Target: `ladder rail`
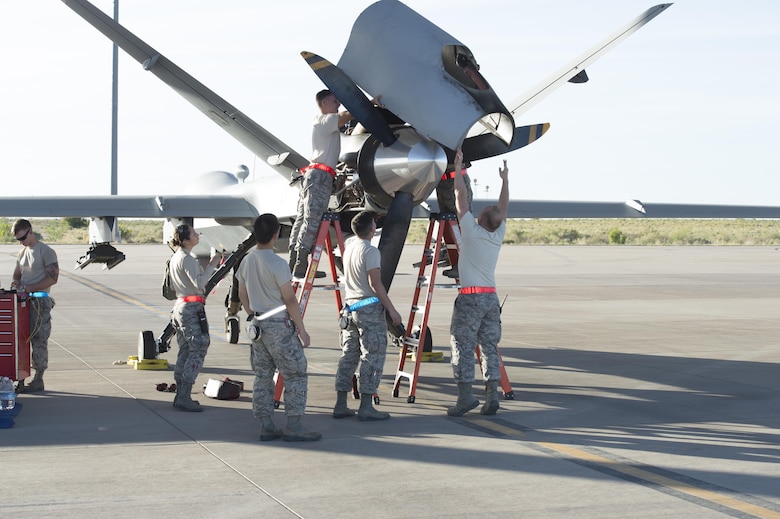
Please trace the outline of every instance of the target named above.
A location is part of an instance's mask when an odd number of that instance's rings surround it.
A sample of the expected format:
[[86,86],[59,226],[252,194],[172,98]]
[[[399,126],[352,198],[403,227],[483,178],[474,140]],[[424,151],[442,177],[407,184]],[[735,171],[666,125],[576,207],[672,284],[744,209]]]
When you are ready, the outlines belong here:
[[427,328],[435,285],[439,254],[440,254],[442,246],[442,240],[446,224],[442,225],[437,223],[437,241],[433,258],[437,259],[432,264],[431,273],[426,293],[426,300],[421,322],[421,326],[416,356],[414,358],[414,368],[413,377],[410,383],[410,387],[409,398],[414,399],[418,380],[420,365],[422,361],[424,351],[420,344],[424,345],[428,327]]
[[[445,234],[445,229],[454,222],[450,219],[441,218],[441,215],[431,215],[416,285],[403,344],[393,388],[393,396],[398,397],[401,383],[403,379],[409,379],[409,392],[406,401],[413,403],[416,396],[416,388],[419,375],[420,364],[423,358],[423,351],[428,328],[428,320],[435,286],[437,269]],[[411,346],[416,346],[416,352],[413,356],[414,366],[412,372],[404,371],[407,353],[409,353]],[[425,284],[428,261],[430,258],[431,272],[427,284],[425,295],[425,302],[421,310],[419,305],[422,288]],[[415,321],[418,313],[422,314],[420,327],[419,338],[415,340],[412,336]],[[436,237],[436,244],[431,250],[431,244],[435,233]]]

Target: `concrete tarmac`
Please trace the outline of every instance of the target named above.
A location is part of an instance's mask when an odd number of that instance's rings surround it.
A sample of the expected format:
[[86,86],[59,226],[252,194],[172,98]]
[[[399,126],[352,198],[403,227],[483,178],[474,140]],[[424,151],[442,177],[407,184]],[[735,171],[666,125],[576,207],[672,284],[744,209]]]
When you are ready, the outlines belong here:
[[[45,393],[19,395],[22,408],[12,428],[0,429],[0,457],[6,482],[1,485],[0,514],[10,517],[272,517],[276,518],[519,517],[525,518],[780,517],[780,251],[773,247],[503,247],[498,270],[499,298],[504,299],[501,350],[514,400],[504,400],[496,417],[481,416],[477,409],[458,419],[445,416],[456,395],[450,364],[448,325],[456,290],[441,287],[434,292],[429,323],[435,351],[444,353],[444,361],[421,363],[414,403],[407,403],[409,383],[392,396],[399,350],[390,344],[377,407],[392,414],[390,421],[369,423],[332,419],[335,368],[340,354],[334,292],[315,291],[304,319],[313,341],[307,352],[310,374],[306,426],[323,433],[322,441],[309,443],[258,442],[259,424],[252,414],[248,340],[228,344],[222,325],[227,284],[219,286],[206,305],[213,338],[197,388],[211,378],[231,377],[246,383],[239,400],[221,401],[198,395],[204,413],[185,413],[172,408],[173,394],[155,390],[158,382],[173,383],[172,371],[136,370],[124,363],[137,349],[139,331],[152,330],[157,337],[166,325],[171,304],[159,295],[167,246],[120,246],[128,260],[108,272],[95,265],[74,271],[75,262],[87,246],[57,246],[62,276],[52,291],[55,305]],[[422,246],[407,246],[389,295],[406,319],[410,308]],[[0,283],[8,288],[18,245],[0,245]],[[175,339],[173,350],[160,356],[175,363]],[[274,420],[283,426],[283,403]],[[481,401],[485,390],[477,381],[475,391]]]

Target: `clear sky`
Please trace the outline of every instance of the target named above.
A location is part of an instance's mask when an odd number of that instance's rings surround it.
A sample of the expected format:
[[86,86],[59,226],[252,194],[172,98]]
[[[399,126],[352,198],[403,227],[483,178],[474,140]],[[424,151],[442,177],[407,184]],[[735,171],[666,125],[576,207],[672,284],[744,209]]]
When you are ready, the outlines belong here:
[[[748,0],[739,3],[704,0],[679,0],[669,9],[589,67],[590,83],[564,86],[517,119],[517,125],[550,122],[552,128],[540,141],[506,156],[511,169],[511,198],[662,202],[778,205],[780,199],[780,1]],[[0,73],[0,172],[4,181],[0,196],[110,194],[111,133],[111,42],[58,0],[3,1],[0,7],[0,42],[3,58]],[[371,2],[356,0],[261,2],[256,0],[121,0],[120,23],[306,157],[310,152],[310,123],[317,110],[312,96],[323,86],[298,54],[306,49],[337,63],[345,46],[355,17]],[[410,6],[467,45],[480,63],[482,73],[506,104],[654,3],[634,0],[533,0],[407,0]],[[245,163],[256,177],[274,173],[236,141],[120,50],[119,138],[119,195],[180,193],[190,177],[209,170],[232,170]],[[497,195],[499,158],[477,162],[471,170],[480,197]],[[96,0],[96,5],[112,14],[114,0]]]

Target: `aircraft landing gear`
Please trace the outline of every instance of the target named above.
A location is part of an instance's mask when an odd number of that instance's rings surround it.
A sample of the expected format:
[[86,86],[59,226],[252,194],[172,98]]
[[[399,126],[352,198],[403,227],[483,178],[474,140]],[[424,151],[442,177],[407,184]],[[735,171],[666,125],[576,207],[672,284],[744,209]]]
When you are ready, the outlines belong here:
[[140,331],[138,343],[138,359],[142,360],[149,359],[157,359],[157,346],[154,337],[153,332],[148,330]]
[[231,344],[236,344],[239,342],[240,328],[239,318],[235,315],[227,315],[225,318],[225,328],[226,340]]

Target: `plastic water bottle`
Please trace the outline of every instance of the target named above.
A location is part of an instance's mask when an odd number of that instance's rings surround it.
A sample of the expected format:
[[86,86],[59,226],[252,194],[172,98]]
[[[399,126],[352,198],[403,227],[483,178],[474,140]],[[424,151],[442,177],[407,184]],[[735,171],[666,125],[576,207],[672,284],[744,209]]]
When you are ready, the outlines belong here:
[[0,380],[0,411],[13,409],[15,405],[16,394],[14,388],[13,381],[9,378],[4,376]]

